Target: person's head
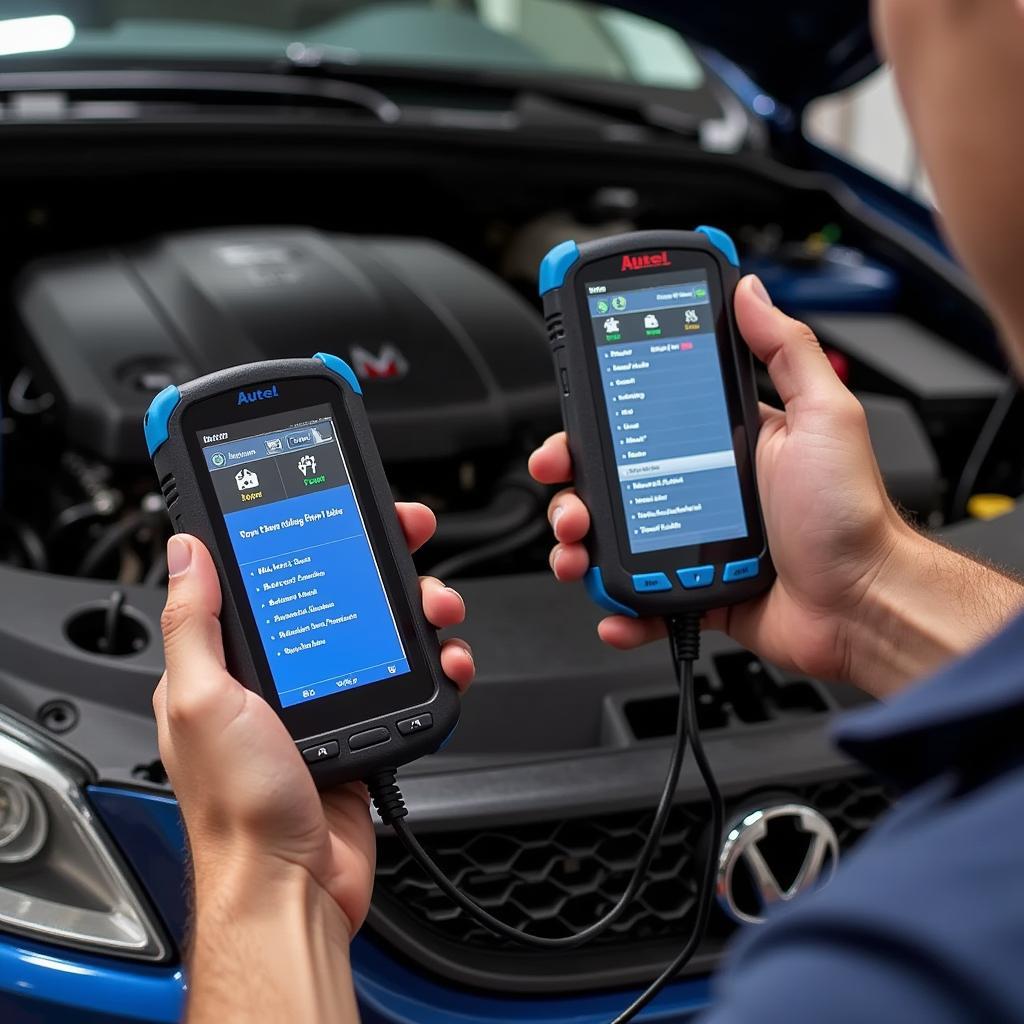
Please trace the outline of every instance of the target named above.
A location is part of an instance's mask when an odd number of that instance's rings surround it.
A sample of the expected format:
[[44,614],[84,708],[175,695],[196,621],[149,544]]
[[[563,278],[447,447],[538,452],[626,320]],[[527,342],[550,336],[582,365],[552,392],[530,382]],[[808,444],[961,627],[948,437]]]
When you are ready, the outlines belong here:
[[1024,0],[874,0],[875,35],[881,52],[889,59],[924,166],[931,179],[946,232],[958,256],[982,289],[1020,374],[1024,371],[1024,131]]

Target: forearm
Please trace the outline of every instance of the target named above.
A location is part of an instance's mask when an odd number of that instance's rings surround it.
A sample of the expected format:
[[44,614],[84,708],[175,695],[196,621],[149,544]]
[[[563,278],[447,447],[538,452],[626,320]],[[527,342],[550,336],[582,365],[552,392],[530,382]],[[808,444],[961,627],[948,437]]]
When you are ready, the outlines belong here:
[[308,1024],[356,1024],[358,1017],[349,959],[349,927],[344,915],[304,869],[285,867],[267,871],[249,866],[197,874],[196,925],[190,959],[187,1024],[250,1024],[254,1021],[299,1021]]
[[947,662],[969,651],[1000,630],[1010,619],[1024,609],[1024,584],[989,567],[905,528],[891,554],[866,592],[858,614],[848,627],[847,646],[849,654],[848,679],[876,697],[887,697],[911,682],[931,674]]

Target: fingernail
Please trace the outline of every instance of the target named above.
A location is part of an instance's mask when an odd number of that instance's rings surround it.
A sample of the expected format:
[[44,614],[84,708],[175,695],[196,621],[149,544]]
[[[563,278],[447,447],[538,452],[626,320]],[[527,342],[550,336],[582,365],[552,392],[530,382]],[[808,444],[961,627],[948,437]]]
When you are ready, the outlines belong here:
[[773,305],[771,298],[765,286],[759,277],[755,275],[751,275],[751,289],[754,295],[768,307],[772,307]]
[[556,506],[553,510],[551,516],[551,524],[553,528],[556,527],[559,520],[564,513],[564,507],[560,506]]
[[557,576],[557,563],[562,553],[562,547],[555,547],[552,551],[549,560],[550,567],[553,573]]
[[168,576],[175,577],[182,575],[189,569],[192,557],[191,547],[184,539],[173,536],[168,540],[167,551],[167,558]]

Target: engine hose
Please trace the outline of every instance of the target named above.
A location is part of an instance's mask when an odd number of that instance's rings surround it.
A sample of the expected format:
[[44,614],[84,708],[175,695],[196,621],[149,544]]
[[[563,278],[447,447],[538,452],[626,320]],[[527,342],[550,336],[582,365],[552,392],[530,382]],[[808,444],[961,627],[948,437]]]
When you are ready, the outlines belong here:
[[491,502],[474,511],[441,513],[437,517],[437,527],[433,540],[437,545],[451,545],[474,546],[502,537],[519,529],[534,519],[542,509],[546,491],[521,476],[502,480]]
[[510,554],[528,545],[544,534],[548,528],[547,521],[542,517],[536,517],[508,535],[462,552],[440,561],[429,569],[429,574],[442,579],[457,576],[478,565],[498,557]]
[[48,558],[45,546],[36,531],[26,524],[6,513],[0,512],[0,531],[9,535],[24,558],[27,567],[39,572],[46,572],[48,568]]
[[157,524],[154,518],[149,512],[137,511],[127,516],[117,523],[110,526],[93,546],[88,550],[76,569],[75,576],[91,576],[116,549],[144,526]]

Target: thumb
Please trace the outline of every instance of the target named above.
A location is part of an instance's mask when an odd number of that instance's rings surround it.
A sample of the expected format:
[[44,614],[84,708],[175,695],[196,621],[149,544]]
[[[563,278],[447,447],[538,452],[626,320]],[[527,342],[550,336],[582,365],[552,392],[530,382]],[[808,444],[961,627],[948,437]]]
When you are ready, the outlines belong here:
[[739,330],[754,355],[765,363],[772,382],[788,412],[832,409],[842,403],[850,394],[837,376],[810,327],[788,316],[774,306],[761,280],[752,274],[741,280],[735,292],[734,307]]
[[195,538],[179,534],[170,538],[167,549],[168,574],[168,596],[161,619],[167,675],[166,700],[168,719],[218,721],[225,710],[232,713],[237,707],[224,707],[225,697],[239,687],[226,671],[220,622],[221,592],[215,567],[205,546]]

